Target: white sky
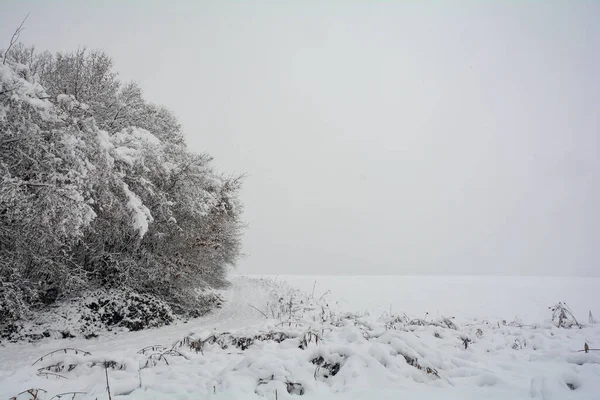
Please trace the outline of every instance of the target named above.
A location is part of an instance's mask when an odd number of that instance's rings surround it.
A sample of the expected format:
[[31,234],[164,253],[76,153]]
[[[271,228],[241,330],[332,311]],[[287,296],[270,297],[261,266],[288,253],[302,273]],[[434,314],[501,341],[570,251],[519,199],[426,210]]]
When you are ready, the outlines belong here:
[[16,25],[31,11],[21,40],[42,50],[74,50],[81,45],[102,49],[112,56],[122,79],[139,81],[149,100],[170,107],[183,123],[191,149],[210,153],[221,171],[249,173],[242,195],[248,227],[245,237],[245,258],[239,262],[240,273],[333,273],[572,275],[599,275],[600,210],[600,1],[419,2],[415,1],[161,1],[0,1],[0,41],[7,44]]

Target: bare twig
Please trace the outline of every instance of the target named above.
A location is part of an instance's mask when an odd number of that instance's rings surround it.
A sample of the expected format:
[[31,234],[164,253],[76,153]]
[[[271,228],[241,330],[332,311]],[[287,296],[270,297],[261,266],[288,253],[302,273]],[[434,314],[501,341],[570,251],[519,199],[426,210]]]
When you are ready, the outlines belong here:
[[0,95],[4,95],[5,94],[13,91],[21,87],[22,86],[22,82],[17,82],[16,85],[10,88],[8,88],[0,92]]
[[58,399],[62,399],[64,397],[68,395],[72,395],[71,400],[75,399],[75,397],[79,394],[87,394],[87,392],[65,392],[63,393],[57,394],[53,396],[50,400]]
[[28,186],[43,187],[55,187],[55,185],[45,183],[41,182],[26,182],[27,181],[19,183],[24,186]]
[[148,346],[142,349],[137,352],[139,354],[144,354],[149,351],[164,351],[165,349],[166,348],[162,345],[151,345],[153,346]]
[[250,304],[248,304],[250,307],[254,309],[260,313],[267,319],[268,319],[268,316],[262,311],[256,307]]
[[283,326],[287,323],[290,328],[293,323],[297,328],[300,324],[305,326],[307,324],[296,320],[286,320],[280,322],[275,325],[276,327]]
[[3,66],[6,62],[6,59],[9,52],[11,48],[17,41],[19,37],[21,32],[24,30],[23,26],[27,19],[29,15],[29,12],[25,17],[21,23],[17,28],[13,34],[11,38],[10,43],[8,47],[4,53],[3,60]]
[[37,375],[40,376],[44,376],[48,379],[49,376],[53,376],[57,378],[68,379],[68,378],[62,375],[56,373],[43,371],[38,371]]
[[[23,136],[25,135],[18,137],[14,138],[6,139],[0,142],[0,146],[1,146],[12,143],[13,142],[24,140],[32,137],[30,136]],[[0,92],[0,95],[8,91],[9,90],[2,92]]]
[[26,393],[32,395],[32,400],[34,400],[38,399],[38,395],[40,391],[46,393],[47,393],[47,391],[43,389],[39,388],[33,388],[21,392],[12,398],[10,399],[17,399],[21,394],[25,394]]
[[189,358],[185,355],[178,351],[173,349],[170,349],[160,354],[164,357],[165,355],[174,356],[178,356],[183,358],[187,360],[189,360]]

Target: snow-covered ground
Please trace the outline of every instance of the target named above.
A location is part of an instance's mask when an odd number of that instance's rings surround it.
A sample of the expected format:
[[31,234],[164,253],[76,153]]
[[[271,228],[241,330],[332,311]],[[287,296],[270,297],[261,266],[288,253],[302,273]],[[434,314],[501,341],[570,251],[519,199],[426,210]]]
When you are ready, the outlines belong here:
[[368,311],[375,315],[380,315],[392,309],[392,313],[406,313],[411,316],[422,316],[426,312],[433,316],[439,315],[474,318],[496,318],[509,320],[519,318],[529,322],[541,322],[549,316],[548,307],[560,301],[566,302],[580,319],[587,320],[588,311],[600,317],[600,278],[555,277],[451,276],[396,276],[374,275],[323,276],[281,275],[279,276],[268,276],[274,280],[282,280],[299,289],[311,293],[314,284],[316,293],[320,294],[328,290],[333,294],[330,298],[338,300],[343,309],[358,311]]
[[[239,276],[225,295],[228,301],[223,308],[208,316],[187,323],[139,332],[108,334],[89,340],[80,339],[48,340],[33,344],[25,343],[0,345],[0,399],[8,399],[29,388],[42,388],[37,399],[44,400],[65,392],[83,392],[74,399],[107,399],[106,377],[108,373],[112,399],[287,399],[533,399],[600,399],[600,352],[583,353],[584,342],[592,349],[600,347],[600,324],[588,323],[588,311],[600,316],[599,279],[551,278],[445,277],[270,277],[263,279]],[[549,307],[559,301],[567,302],[583,327],[567,329],[552,326]],[[64,348],[80,349],[90,354],[66,350],[36,360],[52,351]],[[31,399],[32,395],[22,394],[18,399]]]

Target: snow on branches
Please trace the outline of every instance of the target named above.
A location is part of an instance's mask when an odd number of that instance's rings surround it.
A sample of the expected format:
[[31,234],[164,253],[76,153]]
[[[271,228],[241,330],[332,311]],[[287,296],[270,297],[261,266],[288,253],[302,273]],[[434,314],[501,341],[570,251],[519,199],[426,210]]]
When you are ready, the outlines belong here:
[[[202,304],[196,289],[223,285],[227,265],[235,262],[240,252],[241,208],[237,195],[241,178],[221,176],[212,169],[209,156],[190,152],[185,144],[179,122],[166,108],[148,103],[137,84],[122,84],[113,70],[112,60],[104,52],[81,49],[72,53],[40,53],[16,43],[5,54],[6,62],[0,65],[0,288],[0,325],[13,322],[34,308],[76,295],[80,291],[103,287],[125,289],[157,297],[171,305],[178,312],[194,315]],[[210,245],[198,246],[199,241]]]

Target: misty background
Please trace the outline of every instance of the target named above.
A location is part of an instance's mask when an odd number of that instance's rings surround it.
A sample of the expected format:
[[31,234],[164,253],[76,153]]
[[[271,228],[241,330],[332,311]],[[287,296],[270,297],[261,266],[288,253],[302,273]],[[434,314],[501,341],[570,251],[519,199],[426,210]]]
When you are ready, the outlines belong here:
[[321,274],[470,274],[599,276],[598,247],[600,236],[600,76],[600,3],[590,1],[568,2],[338,2],[128,1],[1,1],[0,46],[5,49],[16,26],[30,13],[20,40],[41,50],[72,51],[81,46],[102,49],[112,56],[121,79],[138,81],[148,99],[172,108],[183,125],[191,149],[212,154],[219,170],[248,174],[242,194],[248,226],[244,239],[245,258],[239,262],[239,273]]

